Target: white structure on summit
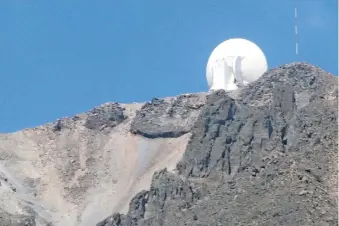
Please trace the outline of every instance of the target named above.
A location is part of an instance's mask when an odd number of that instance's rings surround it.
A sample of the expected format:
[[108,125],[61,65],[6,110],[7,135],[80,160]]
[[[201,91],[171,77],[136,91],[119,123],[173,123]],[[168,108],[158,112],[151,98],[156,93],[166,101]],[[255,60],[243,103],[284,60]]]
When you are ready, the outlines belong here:
[[210,56],[207,64],[206,73],[207,82],[210,90],[214,90],[223,89],[227,91],[235,90],[241,86],[245,86],[261,77],[263,73],[267,71],[267,63],[265,55],[257,45],[245,39],[236,38],[227,40],[217,46],[213,51]]

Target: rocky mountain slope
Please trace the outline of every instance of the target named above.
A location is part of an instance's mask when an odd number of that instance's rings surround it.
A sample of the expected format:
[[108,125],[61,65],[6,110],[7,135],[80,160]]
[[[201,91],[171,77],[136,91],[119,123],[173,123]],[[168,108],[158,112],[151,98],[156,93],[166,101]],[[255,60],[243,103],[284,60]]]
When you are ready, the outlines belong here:
[[175,173],[163,169],[154,174],[150,189],[139,192],[132,200],[127,214],[116,213],[100,222],[97,226],[118,226],[201,225],[268,225],[308,225],[338,225],[337,174],[338,120],[338,82],[337,78],[314,66],[301,63],[294,63],[269,71],[258,81],[235,93],[216,92],[209,95],[191,132],[191,136],[182,159],[177,165]]
[[154,172],[164,168],[175,169],[176,164],[181,158],[186,147],[193,126],[206,99],[206,94],[193,94],[159,100],[154,98],[150,103],[140,104],[126,104],[108,103],[93,109],[87,113],[81,114],[32,129],[27,129],[10,134],[0,134],[0,225],[21,225],[92,226],[115,211],[127,212],[129,203],[133,196],[143,189],[148,189]]
[[10,134],[0,134],[0,225],[82,226],[213,225],[337,225],[338,218],[337,197],[338,82],[337,78],[314,66],[302,63],[293,63],[268,71],[262,78],[246,87],[230,93],[219,91],[212,93],[189,94],[165,99],[155,99],[145,104],[129,104],[107,103],[88,112],[35,128],[23,130]]

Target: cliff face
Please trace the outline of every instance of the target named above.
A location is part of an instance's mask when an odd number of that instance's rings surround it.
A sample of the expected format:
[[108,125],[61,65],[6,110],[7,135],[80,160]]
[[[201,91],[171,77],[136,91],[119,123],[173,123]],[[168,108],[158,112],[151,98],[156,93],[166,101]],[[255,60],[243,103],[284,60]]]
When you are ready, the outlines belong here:
[[337,194],[338,82],[337,78],[311,65],[298,63],[281,66],[266,73],[262,78],[246,87],[230,93],[219,91],[208,94],[189,94],[171,98],[156,99],[144,104],[125,104],[109,103],[81,114],[39,127],[10,134],[0,134],[0,219],[7,225],[29,225],[84,226],[95,225],[99,226],[198,225],[337,225]]
[[163,169],[154,174],[150,189],[139,192],[132,200],[127,214],[114,213],[96,226],[153,225],[294,225],[338,225],[337,177],[338,117],[337,118],[338,89],[337,78],[311,65],[298,63],[286,65],[268,72],[256,82],[234,93],[227,94],[221,91],[210,94],[194,125],[182,160],[178,162],[175,173]]

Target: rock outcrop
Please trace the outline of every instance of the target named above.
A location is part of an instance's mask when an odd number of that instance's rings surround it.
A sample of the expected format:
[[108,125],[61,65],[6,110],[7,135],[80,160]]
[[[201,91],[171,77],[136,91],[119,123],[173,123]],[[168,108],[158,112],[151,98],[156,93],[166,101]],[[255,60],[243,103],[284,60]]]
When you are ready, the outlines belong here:
[[116,213],[100,222],[96,226],[131,226],[190,225],[312,225],[337,225],[338,220],[337,179],[338,117],[338,82],[337,78],[314,66],[302,63],[293,63],[266,72],[261,79],[238,91],[230,94],[220,91],[210,94],[193,127],[191,136],[182,159],[177,165],[176,172],[169,172],[165,169],[159,171],[154,174],[150,189],[142,191],[135,196],[130,203],[128,214]]
[[146,103],[137,114],[131,125],[131,132],[149,138],[175,138],[187,133],[190,132],[199,114],[201,108],[204,104],[206,94],[188,94],[179,96],[175,98],[160,99],[154,98],[150,103]]

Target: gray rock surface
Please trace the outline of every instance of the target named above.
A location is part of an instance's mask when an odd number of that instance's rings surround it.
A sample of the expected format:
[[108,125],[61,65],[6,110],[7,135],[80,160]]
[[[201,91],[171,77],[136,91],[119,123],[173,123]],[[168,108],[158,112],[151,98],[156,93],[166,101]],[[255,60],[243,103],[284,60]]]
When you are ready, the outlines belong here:
[[165,138],[174,137],[178,137],[186,133],[190,132],[199,114],[200,110],[205,103],[206,95],[204,94],[193,94],[181,95],[176,98],[159,99],[155,98],[150,102],[145,104],[137,114],[131,126],[131,131],[132,133],[141,135],[148,138],[157,138],[161,137]]
[[[116,213],[100,222],[96,226],[129,226],[192,225],[265,225],[269,226],[278,225],[338,225],[337,173],[338,121],[338,82],[337,78],[314,66],[303,63],[293,63],[268,71],[257,81],[233,93],[218,91],[209,95],[191,130],[192,134],[182,160],[177,164],[176,173],[169,172],[165,169],[154,174],[150,190],[138,193],[132,200],[127,214]],[[174,125],[170,132],[159,127],[153,120],[167,120],[164,113],[169,107],[162,102],[156,102],[144,107],[139,116],[140,121],[132,126],[133,130],[145,136],[173,136],[189,130],[190,126],[177,130]],[[148,118],[146,113],[152,112]]]
[[117,103],[111,103],[93,109],[89,112],[88,117],[86,120],[85,125],[88,129],[99,130],[101,130],[107,127],[115,127],[126,119],[126,117],[124,114],[124,108],[122,107]]
[[0,225],[3,226],[36,226],[36,224],[35,220],[33,216],[19,215],[14,215],[1,211],[2,214],[0,214]]

